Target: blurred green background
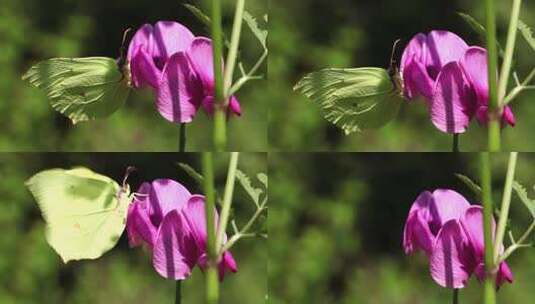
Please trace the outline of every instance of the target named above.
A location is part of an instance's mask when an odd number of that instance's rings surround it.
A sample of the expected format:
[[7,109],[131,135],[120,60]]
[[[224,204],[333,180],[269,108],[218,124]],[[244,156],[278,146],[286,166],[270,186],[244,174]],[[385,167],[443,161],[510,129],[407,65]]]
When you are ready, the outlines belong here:
[[[448,188],[461,192],[472,204],[477,203],[471,190],[455,177],[453,173],[461,173],[478,180],[478,155],[469,153],[456,154],[448,153],[417,154],[413,153],[330,153],[278,153],[270,156],[270,195],[271,207],[269,217],[269,278],[270,304],[289,303],[353,304],[359,303],[420,304],[451,303],[452,291],[435,284],[430,275],[427,260],[424,254],[405,256],[402,247],[402,230],[411,205],[421,191]],[[534,302],[535,254],[533,247],[514,252],[508,261],[514,274],[514,284],[504,284],[498,294],[498,303],[524,304]],[[535,154],[519,154],[516,179],[530,189],[531,198],[535,194],[531,188],[535,183]],[[530,223],[530,214],[513,193],[510,217],[514,234],[518,237]],[[500,202],[507,163],[508,154],[493,154],[493,181],[495,202]],[[481,303],[482,286],[473,277],[460,293],[460,303]],[[535,240],[533,232],[530,240]]]
[[[134,191],[142,182],[160,178],[172,178],[182,183],[193,193],[202,193],[195,181],[177,166],[177,162],[185,162],[200,171],[200,155],[191,153],[183,154],[174,153],[88,154],[84,153],[14,154],[0,153],[0,230],[4,232],[0,234],[0,303],[174,303],[175,282],[161,277],[152,268],[150,252],[139,247],[129,248],[125,231],[116,247],[96,260],[86,260],[63,264],[60,258],[46,242],[44,234],[44,223],[34,199],[24,185],[24,181],[39,171],[56,167],[67,168],[84,165],[119,182],[123,180],[126,167],[132,165],[138,169],[130,175],[128,182]],[[254,238],[239,241],[231,250],[238,264],[239,272],[227,276],[221,286],[221,303],[264,303],[267,292],[267,241]],[[204,276],[197,266],[191,277],[182,283],[183,303],[202,303],[204,296]],[[234,216],[240,228],[250,217],[256,208],[244,190],[236,184],[234,200]],[[241,153],[238,167],[251,177],[267,170],[267,155],[259,153]],[[228,154],[214,154],[216,184],[219,190],[223,191],[228,163]]]
[[[392,0],[296,0],[292,1],[274,0],[270,8],[271,16],[269,38],[270,45],[269,72],[270,119],[269,132],[270,148],[279,151],[451,151],[451,137],[439,132],[431,123],[426,108],[422,102],[404,103],[398,117],[382,129],[344,136],[342,131],[333,126],[322,117],[319,107],[300,95],[292,91],[294,84],[307,73],[327,67],[362,67],[367,66],[388,67],[393,43],[396,39],[402,39],[395,58],[399,62],[403,48],[416,33],[439,29],[450,30],[460,35],[471,45],[482,45],[481,41],[456,13],[461,10],[484,22],[484,1],[446,0],[439,1],[417,0],[404,1]],[[518,123],[516,127],[503,129],[503,151],[535,151],[535,141],[531,140],[535,122],[532,118],[535,114],[535,90],[523,94],[511,104]],[[467,133],[460,137],[461,151],[479,151],[486,148],[486,130],[473,121]],[[517,70],[522,80],[535,65],[535,55],[520,35],[517,41]],[[505,46],[505,38],[512,1],[497,0],[498,24],[499,39]],[[535,2],[523,1],[521,18],[533,28],[535,27]]]
[[[179,126],[163,119],[155,109],[153,92],[149,89],[132,91],[126,105],[107,119],[81,123],[75,127],[65,118],[50,107],[44,93],[22,81],[21,76],[29,67],[39,61],[55,57],[75,57],[98,56],[117,57],[124,30],[129,27],[136,29],[144,23],[154,23],[159,20],[175,20],[189,27],[196,36],[209,36],[205,28],[182,4],[189,3],[205,8],[210,1],[160,0],[120,0],[102,1],[80,0],[3,0],[0,9],[0,95],[0,151],[177,151]],[[267,151],[267,111],[266,81],[249,82],[237,95],[242,105],[243,115],[239,118],[233,117],[228,124],[228,150],[233,151]],[[188,127],[187,151],[210,150],[212,141],[212,123],[203,112]],[[263,50],[248,28],[244,25],[242,38],[241,53],[245,67],[250,69]],[[230,35],[234,8],[234,0],[224,0],[224,31]],[[261,16],[267,13],[267,0],[249,0],[245,7],[255,16]]]

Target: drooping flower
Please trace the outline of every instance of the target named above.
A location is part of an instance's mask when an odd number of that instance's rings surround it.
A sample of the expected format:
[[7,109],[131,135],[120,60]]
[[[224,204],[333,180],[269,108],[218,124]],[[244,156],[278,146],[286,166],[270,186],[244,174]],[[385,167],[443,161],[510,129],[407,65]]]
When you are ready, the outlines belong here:
[[[410,41],[403,53],[400,68],[404,86],[404,95],[409,100],[413,100],[420,96],[424,98],[429,106],[432,122],[440,131],[448,133],[464,133],[474,115],[482,125],[488,122],[488,82],[486,56],[486,50],[477,46],[469,46],[456,34],[446,31],[432,31],[427,35],[419,33]],[[515,118],[510,108],[505,106],[502,115],[502,124],[515,125]]]
[[[149,183],[143,183],[140,187],[133,202],[129,207],[126,227],[130,246],[134,247],[145,243],[152,252],[152,259],[155,270],[162,276],[169,279],[182,280],[189,277],[195,264],[204,270],[207,266],[207,258],[206,245],[207,239],[204,195],[192,195],[182,184],[170,179],[159,179]],[[237,266],[231,253],[227,251],[223,255],[219,263],[219,274],[221,281],[226,272],[237,272]],[[218,222],[217,213],[214,222]]]
[[[470,205],[463,196],[453,190],[439,189],[432,193],[427,191],[421,193],[411,207],[404,229],[403,246],[406,254],[410,254],[418,250],[424,251],[430,260],[430,270],[432,278],[441,286],[451,288],[463,288],[471,275],[475,274],[480,281],[486,277],[484,266],[484,252],[482,207],[475,205]],[[498,267],[496,277],[496,284],[498,288],[506,281],[513,282],[513,275],[506,262],[502,262]]]
[[[131,73],[132,87],[141,88],[148,85],[156,91],[156,106],[161,115],[166,119],[172,122],[179,123],[191,122],[201,105],[208,114],[212,114],[214,105],[214,91],[213,60],[211,40],[204,37],[196,37],[184,26],[176,22],[168,21],[159,21],[155,25],[145,24],[137,31],[130,43],[127,55]],[[240,104],[233,95],[229,101],[229,111],[237,115],[241,114]]]

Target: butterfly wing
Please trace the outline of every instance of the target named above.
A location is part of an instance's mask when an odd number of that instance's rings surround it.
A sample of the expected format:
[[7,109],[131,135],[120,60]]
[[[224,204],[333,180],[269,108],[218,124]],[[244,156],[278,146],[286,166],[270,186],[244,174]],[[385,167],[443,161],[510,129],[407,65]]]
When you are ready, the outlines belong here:
[[124,104],[129,92],[128,80],[123,75],[114,59],[105,57],[89,57],[85,58],[55,58],[43,61],[31,67],[22,79],[27,80],[30,84],[44,91],[49,99],[53,108],[68,117],[75,123],[109,116]]
[[366,68],[336,69],[330,68],[308,74],[298,82],[294,89],[320,105],[326,119],[344,130],[346,134],[357,132],[367,129],[379,128],[391,120],[397,113],[401,103],[399,97],[387,71],[380,68]]
[[128,193],[122,193],[119,185],[110,178],[96,173],[86,168],[75,168],[70,170],[56,169],[41,171],[29,179],[26,184],[36,200],[46,222],[46,237],[48,242],[61,257],[65,263],[71,260],[90,259],[96,259],[115,246],[125,227],[127,210],[129,202]]

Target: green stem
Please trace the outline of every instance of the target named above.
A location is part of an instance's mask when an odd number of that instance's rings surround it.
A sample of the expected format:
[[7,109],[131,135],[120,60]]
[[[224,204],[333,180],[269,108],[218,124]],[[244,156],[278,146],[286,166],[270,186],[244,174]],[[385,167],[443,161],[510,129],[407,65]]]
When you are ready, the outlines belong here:
[[532,244],[524,244],[524,242],[535,228],[535,221],[534,219],[529,227],[520,238],[516,241],[513,240],[511,235],[511,240],[513,244],[507,248],[503,254],[500,257],[497,263],[497,265],[502,262],[506,260],[513,252],[520,248],[525,247],[531,247]]
[[225,68],[224,81],[224,88],[225,102],[228,102],[229,94],[232,83],[234,70],[236,63],[241,31],[243,20],[243,16],[245,4],[245,0],[237,0],[236,5],[235,13],[233,23],[232,34]]
[[514,180],[517,158],[518,152],[511,152],[509,159],[507,172],[506,179],[504,187],[502,200],[500,208],[500,215],[496,233],[495,245],[494,252],[494,261],[497,262],[499,258],[501,245],[503,242],[510,206],[512,190],[512,187]]
[[237,168],[239,153],[237,152],[232,152],[230,158],[225,189],[222,206],[215,244],[216,249],[219,255],[224,254],[220,250],[223,242],[228,221],[231,207]]
[[459,152],[459,135],[458,133],[454,133],[453,136],[452,151],[456,153]]
[[522,0],[513,0],[513,2],[510,21],[508,29],[507,39],[505,51],[502,65],[500,73],[500,77],[498,85],[498,89],[499,105],[503,107],[503,100],[506,94],[508,82],[512,64],[513,54],[515,47],[516,40],[518,28],[518,24],[520,11]]
[[177,280],[176,282],[175,297],[175,304],[180,304],[181,302],[181,280]]
[[219,297],[219,284],[217,270],[217,256],[215,244],[215,200],[214,179],[212,157],[212,152],[203,152],[202,157],[202,168],[204,179],[204,190],[206,199],[205,207],[207,239],[208,267],[206,270],[206,302],[209,304],[214,304],[218,303]]
[[494,0],[484,0],[485,4],[486,20],[486,44],[488,55],[489,104],[488,113],[489,118],[488,133],[488,151],[500,151],[500,111],[497,92],[497,77],[496,73],[497,69],[497,56],[496,31],[495,8]]
[[491,178],[490,157],[489,152],[482,152],[480,155],[480,171],[483,199],[483,211],[484,245],[485,254],[484,257],[486,275],[484,285],[484,304],[495,304],[494,271],[493,246],[492,233],[493,210]]
[[186,142],[186,125],[185,123],[181,123],[180,125],[179,142],[179,152],[185,152]]
[[212,0],[212,21],[211,26],[213,50],[214,78],[214,146],[217,151],[224,151],[226,144],[225,99],[224,96],[223,75],[222,62],[223,53],[222,44],[221,5],[220,0]]
[[459,289],[453,289],[453,298],[452,303],[454,304],[458,304],[459,302]]

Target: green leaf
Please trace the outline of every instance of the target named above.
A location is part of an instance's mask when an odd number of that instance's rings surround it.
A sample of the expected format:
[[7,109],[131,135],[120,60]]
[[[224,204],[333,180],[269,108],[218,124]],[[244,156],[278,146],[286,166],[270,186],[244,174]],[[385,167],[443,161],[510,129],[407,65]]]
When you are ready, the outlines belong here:
[[27,181],[26,185],[36,200],[46,223],[46,238],[51,247],[59,254],[65,263],[72,260],[89,259],[96,259],[115,246],[124,230],[125,226],[128,206],[131,201],[129,189],[122,189],[114,180],[82,167],[69,170],[59,169],[52,169],[39,172]]
[[454,175],[460,180],[472,191],[473,191],[477,198],[480,199],[482,196],[482,190],[480,186],[467,176],[457,173]]
[[535,40],[534,35],[532,30],[527,24],[520,20],[518,22],[518,28],[522,35],[526,41],[535,52]]
[[[240,183],[241,185],[251,198],[257,207],[261,204],[260,200],[260,196],[265,192],[263,189],[253,186],[251,181],[249,177],[244,173],[240,170],[238,169],[236,172],[236,177]],[[258,177],[262,184],[266,185],[266,190],[267,188],[267,177],[265,174],[259,173]]]
[[535,200],[533,200],[528,197],[527,190],[519,183],[515,181],[513,183],[513,188],[515,192],[519,198],[528,209],[533,217],[535,218]]
[[263,184],[266,189],[268,188],[268,176],[266,174],[262,173],[258,173],[257,175],[257,179]]
[[368,67],[369,68],[356,68],[344,69],[330,68],[311,73],[302,78],[293,89],[309,98],[320,106],[326,119],[342,129],[346,135],[355,132],[382,127],[396,116],[401,104],[401,98],[388,73],[385,69]]
[[[246,23],[255,36],[259,41],[265,50],[267,50],[267,40],[268,32],[267,28],[261,29],[256,18],[252,16],[249,12],[245,11],[243,15],[243,18]],[[265,22],[267,23],[267,13],[264,17]]]
[[[472,29],[480,38],[481,41],[485,42],[486,40],[486,28],[474,18],[466,13],[458,12],[457,13]],[[504,51],[500,43],[496,42],[500,57],[503,57],[504,53]]]
[[188,164],[182,163],[178,163],[178,166],[182,169],[192,178],[202,187],[203,185],[204,180],[203,176],[190,166]]
[[27,81],[32,85],[44,91],[49,99],[52,107],[69,118],[75,124],[80,122],[109,116],[121,107],[126,100],[130,91],[127,78],[122,73],[114,59],[103,57],[89,57],[85,58],[55,58],[43,61],[33,66],[23,75],[22,79]]

